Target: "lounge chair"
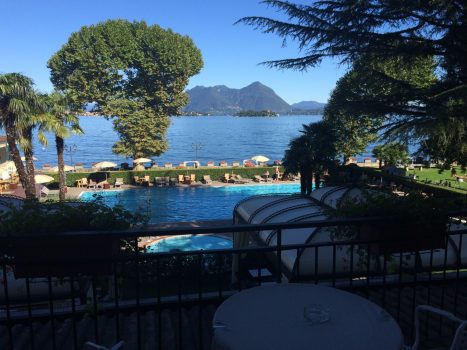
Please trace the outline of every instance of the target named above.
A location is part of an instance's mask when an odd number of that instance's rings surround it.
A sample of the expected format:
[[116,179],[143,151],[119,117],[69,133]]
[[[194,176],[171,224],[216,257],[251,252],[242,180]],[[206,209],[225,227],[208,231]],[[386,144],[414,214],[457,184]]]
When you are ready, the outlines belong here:
[[223,182],[229,182],[230,178],[230,174],[229,173],[225,173],[223,178],[222,179]]
[[145,175],[143,179],[141,180],[141,184],[145,186],[149,186],[150,184],[150,177],[149,175]]
[[165,163],[164,166],[164,168],[172,168],[172,163]]
[[202,182],[205,184],[211,184],[212,182],[210,175],[204,175],[203,178]]
[[139,177],[140,176],[134,176],[134,183],[137,185],[141,185],[143,183],[144,179]]
[[108,180],[103,180],[105,181],[102,181],[98,183],[97,183],[96,187],[99,188],[106,189],[110,188],[110,184],[106,181]]
[[163,176],[164,186],[169,186],[170,184],[170,177],[168,176],[164,177]]
[[95,181],[91,180],[89,180],[87,187],[88,189],[91,188],[95,189],[97,185],[97,183]]
[[236,161],[232,163],[232,166],[235,167],[239,167],[240,166],[240,162]]
[[165,182],[163,178],[161,177],[155,177],[155,186],[158,187],[162,187],[164,186],[164,182]]
[[184,175],[180,174],[178,176],[178,183],[184,183]]
[[116,178],[114,185],[114,187],[121,187],[124,183],[123,178]]
[[207,164],[208,167],[214,167],[215,165],[213,161],[208,161]]
[[190,174],[190,182],[192,183],[196,182],[196,175],[194,174]]
[[239,184],[244,184],[250,182],[250,180],[244,178],[240,175],[234,175],[234,183]]
[[76,181],[76,186],[79,188],[83,187],[87,187],[88,186],[88,182],[87,178],[82,178]]
[[225,161],[221,161],[219,164],[219,166],[223,167],[227,167],[228,165],[229,164]]
[[40,193],[40,197],[44,198],[47,197],[50,191],[46,186],[42,186],[41,189]]
[[260,183],[261,182],[265,182],[265,179],[258,175],[256,175],[253,177],[253,181]]

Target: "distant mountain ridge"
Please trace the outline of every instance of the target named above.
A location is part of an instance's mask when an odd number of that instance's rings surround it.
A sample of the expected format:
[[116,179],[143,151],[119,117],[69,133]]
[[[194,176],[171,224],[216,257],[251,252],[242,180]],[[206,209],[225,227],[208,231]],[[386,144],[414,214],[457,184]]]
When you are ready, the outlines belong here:
[[186,91],[189,96],[189,103],[184,109],[184,113],[196,113],[216,115],[233,115],[239,112],[248,110],[257,111],[269,110],[281,114],[293,113],[294,110],[301,110],[306,111],[306,108],[296,108],[295,105],[314,103],[312,110],[321,109],[323,104],[312,101],[298,103],[291,106],[279,96],[269,87],[259,82],[255,82],[241,89],[230,88],[224,85],[219,85],[211,87],[198,86]]

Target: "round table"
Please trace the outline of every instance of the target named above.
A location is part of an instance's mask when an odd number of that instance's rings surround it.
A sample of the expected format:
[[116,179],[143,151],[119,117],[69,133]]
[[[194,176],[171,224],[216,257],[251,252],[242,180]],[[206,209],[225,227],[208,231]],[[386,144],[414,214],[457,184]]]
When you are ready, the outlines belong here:
[[[402,334],[400,328],[391,316],[378,306],[361,297],[338,289],[308,284],[280,284],[251,288],[238,293],[227,299],[216,311],[213,322],[214,332],[211,350],[236,349],[266,349],[270,350],[279,349],[293,350],[308,349],[331,349],[362,350],[366,349],[391,350],[400,350],[402,346]],[[311,308],[323,309],[328,319],[321,323],[305,318],[305,311]]]

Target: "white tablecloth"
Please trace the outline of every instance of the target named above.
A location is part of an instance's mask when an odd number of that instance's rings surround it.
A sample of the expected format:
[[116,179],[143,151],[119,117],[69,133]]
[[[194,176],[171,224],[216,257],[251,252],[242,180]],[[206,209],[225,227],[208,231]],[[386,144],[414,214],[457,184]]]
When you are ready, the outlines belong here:
[[[402,334],[400,328],[390,315],[378,306],[356,295],[333,288],[304,284],[282,284],[257,287],[240,292],[227,299],[216,311],[213,322],[214,331],[212,350],[245,350],[249,349],[286,350],[315,349],[344,350],[399,350],[402,346]],[[311,322],[304,317],[304,307],[319,303],[329,314],[329,320],[319,324]]]

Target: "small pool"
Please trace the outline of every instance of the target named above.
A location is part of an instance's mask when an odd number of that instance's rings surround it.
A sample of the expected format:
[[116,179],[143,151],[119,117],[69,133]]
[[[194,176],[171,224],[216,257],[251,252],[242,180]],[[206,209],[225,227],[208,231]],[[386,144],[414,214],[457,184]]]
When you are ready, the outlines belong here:
[[261,194],[300,193],[300,185],[296,183],[279,184],[224,186],[223,187],[205,186],[148,188],[105,191],[95,191],[83,192],[80,198],[85,201],[95,201],[97,196],[105,205],[114,206],[118,204],[131,211],[149,215],[151,224],[166,222],[174,222],[200,220],[230,219],[236,204],[241,200],[250,196]]
[[232,241],[226,238],[212,235],[181,235],[179,236],[169,237],[160,240],[152,244],[147,247],[147,252],[152,253],[162,252],[181,251],[207,250],[224,249],[232,248]]

